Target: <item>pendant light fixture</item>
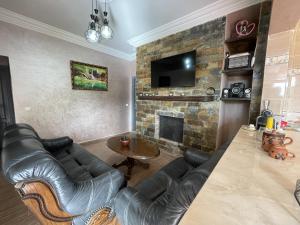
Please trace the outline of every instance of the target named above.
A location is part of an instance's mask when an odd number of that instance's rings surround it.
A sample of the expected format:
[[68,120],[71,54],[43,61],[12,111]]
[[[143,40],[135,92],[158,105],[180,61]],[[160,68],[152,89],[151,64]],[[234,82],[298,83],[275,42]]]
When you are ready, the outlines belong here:
[[103,13],[104,17],[103,24],[100,30],[101,34],[102,37],[106,39],[111,39],[113,36],[113,32],[110,26],[109,25],[108,14],[106,8],[106,0],[105,1],[105,9]]
[[99,41],[101,37],[99,26],[98,8],[97,7],[97,0],[96,1],[96,8],[94,8],[94,0],[92,0],[92,12],[90,15],[91,20],[89,23],[88,29],[85,33],[86,40],[91,43],[95,43]]
[[87,41],[91,43],[95,43],[99,41],[101,38],[102,37],[106,39],[111,39],[113,35],[113,32],[110,26],[109,25],[108,14],[106,8],[106,6],[107,0],[105,0],[105,9],[103,13],[104,17],[103,20],[103,24],[102,26],[100,25],[98,13],[99,13],[98,8],[97,1],[99,0],[95,0],[96,2],[96,8],[94,8],[94,0],[92,0],[92,12],[90,15],[91,20],[89,23],[88,29],[85,33],[85,37]]

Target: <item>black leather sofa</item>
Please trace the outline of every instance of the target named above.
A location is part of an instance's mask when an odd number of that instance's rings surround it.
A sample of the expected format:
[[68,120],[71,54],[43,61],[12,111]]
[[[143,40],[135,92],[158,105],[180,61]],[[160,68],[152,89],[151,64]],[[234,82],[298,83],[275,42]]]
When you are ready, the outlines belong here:
[[173,225],[178,224],[180,220],[201,188],[227,148],[228,144],[225,144],[212,155],[196,150],[190,149],[185,152],[184,156],[173,161],[164,167],[153,176],[143,181],[134,187],[128,187],[121,190],[118,194],[115,200],[115,208],[117,217],[122,225]]
[[[79,145],[74,143],[69,137],[65,137],[54,139],[41,139],[35,130],[30,126],[26,124],[16,124],[6,128],[3,136],[2,151],[2,170],[4,175],[10,183],[15,184],[25,204],[35,204],[34,200],[38,202],[39,210],[35,211],[35,206],[31,209],[39,218],[43,224],[53,224],[63,222],[69,222],[75,225],[80,225],[87,224],[90,218],[98,212],[104,207],[110,207],[113,199],[119,190],[123,187],[125,183],[123,174],[105,163],[88,152]],[[55,200],[50,207],[46,202],[51,202],[51,193],[47,192],[47,187],[53,192]],[[27,191],[32,187],[32,183],[35,183],[36,192],[27,194]],[[58,206],[56,211],[49,211],[57,201]],[[58,216],[63,214],[63,218]],[[41,193],[45,193],[44,197]]]

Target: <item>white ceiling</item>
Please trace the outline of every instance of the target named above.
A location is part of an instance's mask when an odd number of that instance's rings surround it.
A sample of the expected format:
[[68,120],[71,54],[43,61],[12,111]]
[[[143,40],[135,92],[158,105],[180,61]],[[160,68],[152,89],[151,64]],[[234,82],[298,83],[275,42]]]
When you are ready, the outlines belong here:
[[[128,44],[128,40],[134,37],[154,29],[179,18],[217,1],[218,0],[142,0],[113,0],[109,5],[110,22],[114,32],[114,38],[111,40],[104,40],[100,43],[126,53],[131,54],[135,52],[135,48]],[[91,11],[91,0],[0,0],[0,6],[7,9],[55,27],[59,28],[77,35],[83,36],[89,21],[89,15]],[[103,8],[103,3],[99,0],[100,7]]]

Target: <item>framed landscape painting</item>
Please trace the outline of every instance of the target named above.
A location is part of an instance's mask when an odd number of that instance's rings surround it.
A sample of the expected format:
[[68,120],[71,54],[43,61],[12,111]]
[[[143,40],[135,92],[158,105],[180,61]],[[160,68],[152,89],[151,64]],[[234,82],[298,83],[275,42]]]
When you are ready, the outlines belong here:
[[70,62],[71,66],[71,67],[72,89],[81,90],[89,90],[104,91],[108,91],[108,69],[105,67],[94,65],[79,62],[73,61]]

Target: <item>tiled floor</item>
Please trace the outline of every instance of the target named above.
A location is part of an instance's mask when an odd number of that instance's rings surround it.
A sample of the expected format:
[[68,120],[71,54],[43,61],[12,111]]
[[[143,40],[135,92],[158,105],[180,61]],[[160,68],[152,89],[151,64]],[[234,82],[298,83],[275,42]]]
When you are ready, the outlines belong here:
[[[32,215],[23,204],[20,199],[17,193],[15,192],[14,187],[6,182],[1,173],[0,178],[0,225],[38,225],[39,223]],[[163,166],[174,159],[175,159],[175,156],[162,152],[158,158],[150,160],[150,168],[146,170],[142,168],[138,167],[134,167],[132,173],[132,177],[128,184],[129,186],[133,186],[140,181],[153,174]],[[120,162],[125,158],[113,152],[106,146],[106,140],[101,141],[85,144],[83,144],[84,148],[91,152],[104,161],[111,165]],[[125,168],[119,168],[122,170],[125,172]]]

